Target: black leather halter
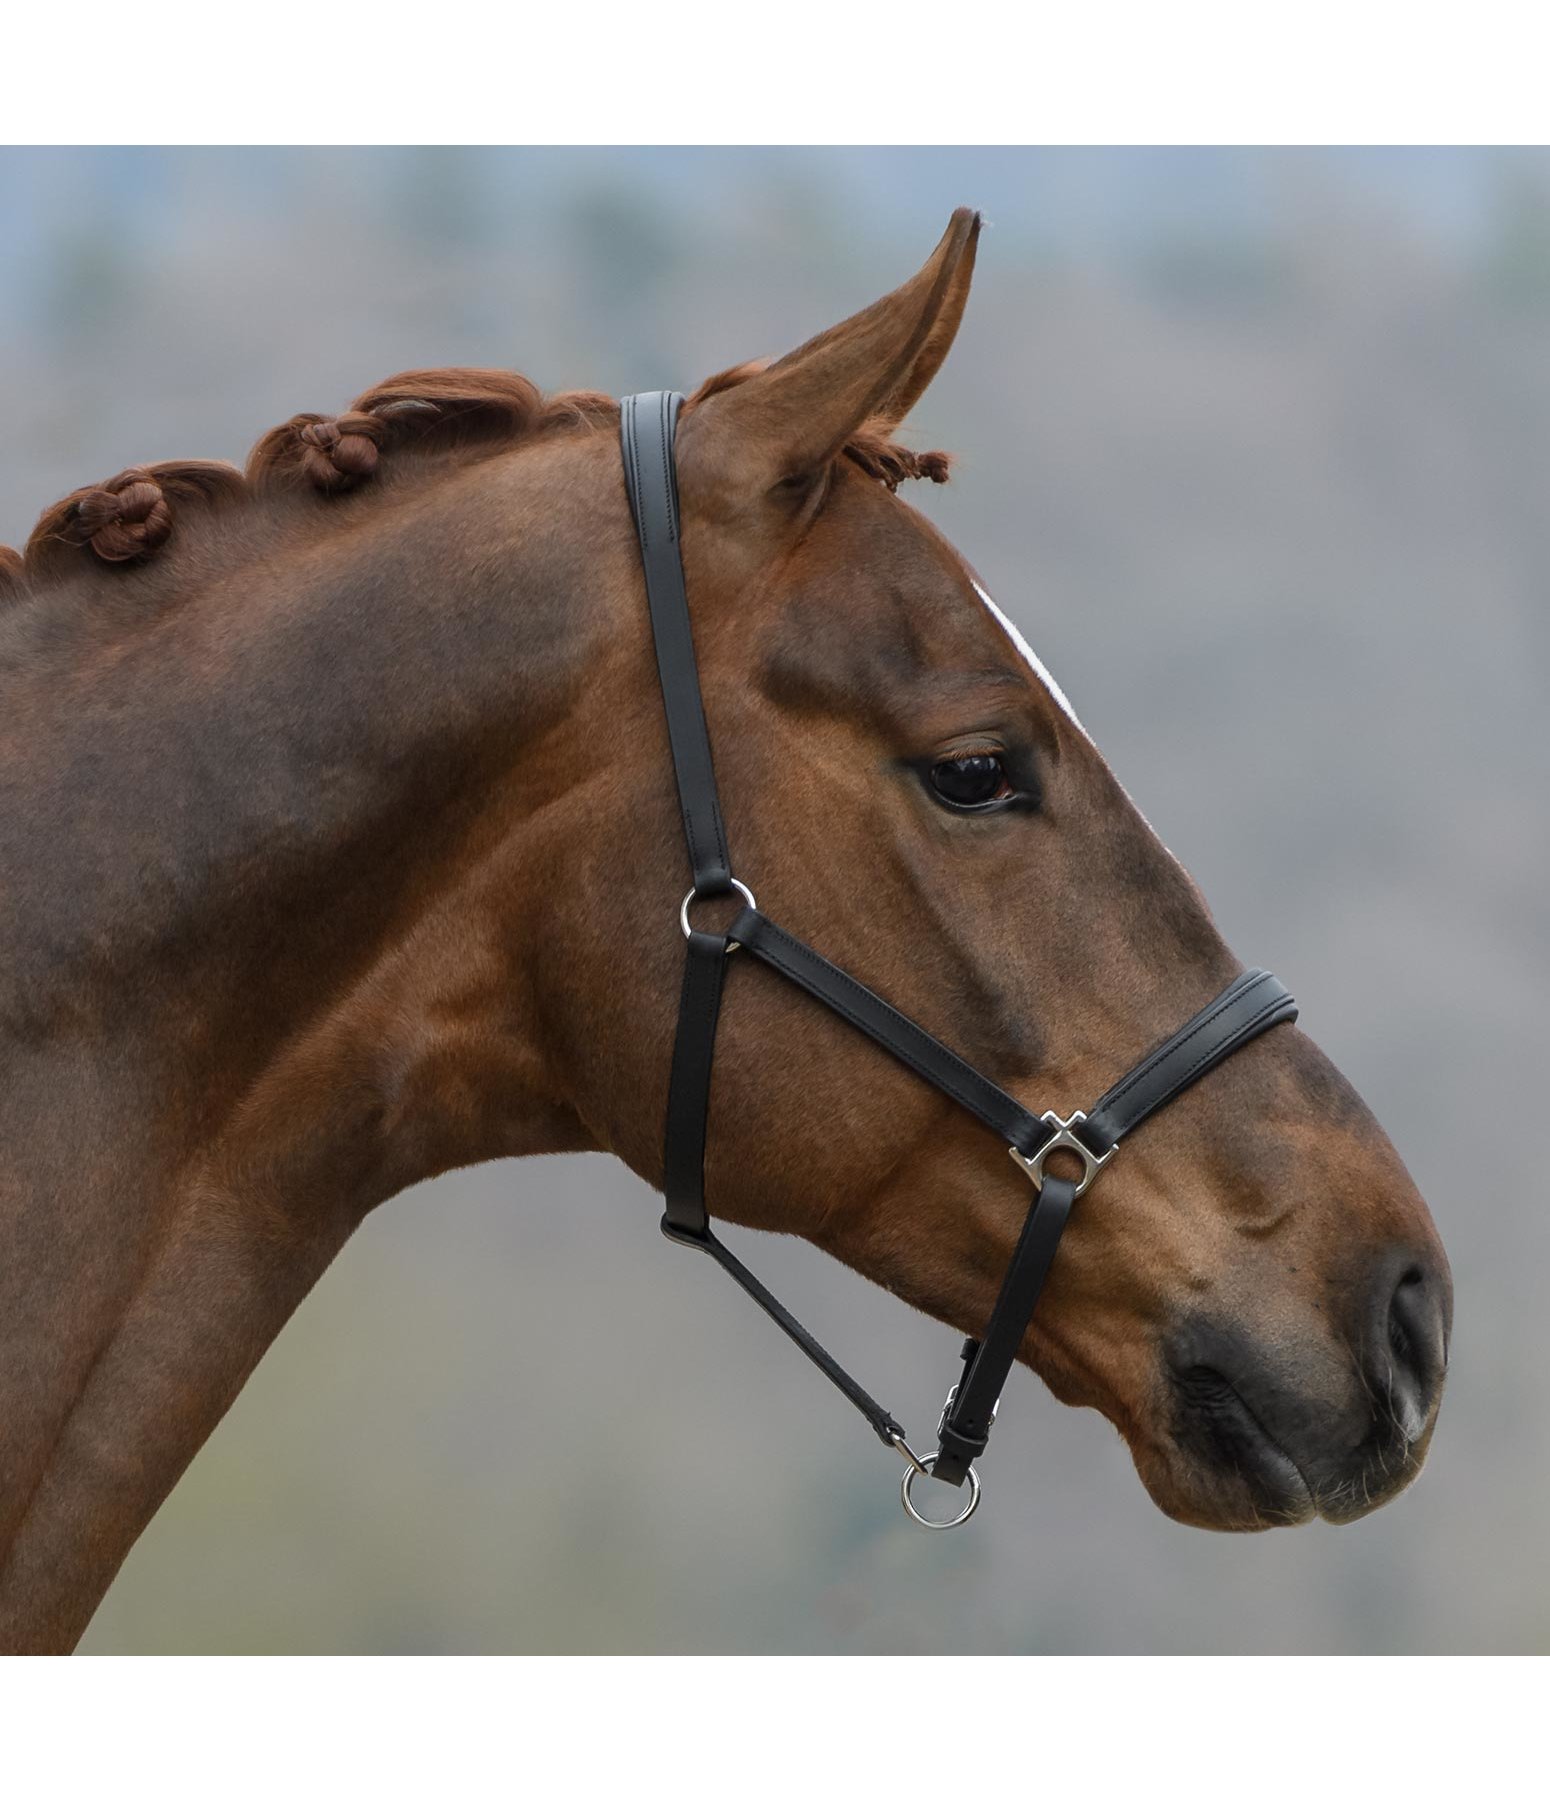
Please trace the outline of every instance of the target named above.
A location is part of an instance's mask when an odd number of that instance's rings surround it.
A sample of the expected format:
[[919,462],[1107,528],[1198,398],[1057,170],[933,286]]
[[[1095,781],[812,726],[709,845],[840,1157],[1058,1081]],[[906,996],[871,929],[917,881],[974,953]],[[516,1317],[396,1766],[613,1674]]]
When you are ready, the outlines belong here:
[[[903,1500],[912,1517],[934,1528],[963,1523],[979,1503],[979,1479],[972,1463],[986,1448],[995,1412],[1072,1207],[1129,1132],[1231,1054],[1276,1024],[1296,1018],[1296,1003],[1275,976],[1256,970],[1242,975],[1113,1086],[1087,1113],[1037,1115],[860,982],[767,917],[731,869],[697,671],[680,548],[674,441],[681,394],[651,392],[622,402],[621,439],[627,488],[639,539],[658,667],[692,876],[680,915],[687,948],[666,1115],[663,1231],[671,1240],[705,1252],[733,1277],[858,1409],[883,1441],[904,1456]],[[936,1452],[917,1457],[900,1425],[851,1377],[712,1232],[704,1194],[703,1169],[713,1055],[724,977],[731,951],[744,949],[828,1007],[996,1132],[1033,1185],[1034,1198],[982,1338],[965,1342],[963,1374],[943,1405]],[[931,1521],[915,1510],[910,1486],[921,1473],[970,1490],[964,1509],[952,1520]],[[736,892],[745,905],[724,929],[708,932],[692,925],[693,902]],[[1075,1154],[1083,1170],[1076,1180],[1044,1171],[1046,1159],[1059,1149]]]

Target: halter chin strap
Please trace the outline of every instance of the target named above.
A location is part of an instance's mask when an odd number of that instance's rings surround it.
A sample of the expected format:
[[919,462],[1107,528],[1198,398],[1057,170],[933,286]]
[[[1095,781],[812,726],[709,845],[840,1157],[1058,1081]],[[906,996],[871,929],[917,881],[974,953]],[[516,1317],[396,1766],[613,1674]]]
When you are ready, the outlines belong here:
[[[962,1524],[979,1503],[974,1460],[985,1450],[1002,1389],[1016,1358],[1072,1208],[1130,1131],[1231,1054],[1276,1024],[1296,1018],[1296,1004],[1277,978],[1257,969],[1242,975],[1119,1081],[1085,1114],[1034,1113],[881,997],[760,912],[751,892],[732,875],[696,664],[680,547],[674,439],[682,395],[654,392],[622,401],[621,434],[625,478],[640,545],[660,681],[693,881],[680,913],[687,951],[669,1085],[664,1149],[665,1235],[711,1256],[745,1290],[907,1462],[902,1491],[906,1508],[922,1525]],[[965,1342],[964,1371],[942,1408],[936,1452],[917,1457],[901,1427],[712,1232],[704,1192],[704,1160],[714,1048],[725,975],[732,951],[743,949],[830,1009],[998,1134],[1033,1187],[1034,1197],[982,1338]],[[931,1521],[915,1510],[910,1485],[922,1474],[971,1490],[966,1506],[952,1521]],[[735,893],[743,908],[720,932],[696,929],[690,915],[694,900]],[[1078,1177],[1046,1172],[1045,1161],[1059,1151],[1081,1163]]]

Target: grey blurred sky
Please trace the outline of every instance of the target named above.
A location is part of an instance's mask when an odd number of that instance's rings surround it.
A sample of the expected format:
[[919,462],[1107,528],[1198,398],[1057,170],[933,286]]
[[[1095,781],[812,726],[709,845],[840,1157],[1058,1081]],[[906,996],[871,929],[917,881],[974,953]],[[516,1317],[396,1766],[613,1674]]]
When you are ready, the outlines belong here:
[[[600,1158],[485,1168],[404,1196],[372,1220],[308,1302],[131,1558],[86,1642],[97,1650],[1547,1650],[1550,1640],[1543,1523],[1550,1440],[1539,1332],[1550,1225],[1537,1142],[1550,925],[1544,698],[1550,662],[1550,164],[1541,152],[738,150],[0,151],[0,538],[18,542],[41,507],[79,483],[157,456],[242,455],[261,430],[302,408],[330,409],[397,368],[454,361],[515,364],[546,386],[685,386],[731,361],[788,348],[910,274],[960,202],[991,218],[965,331],[913,434],[961,455],[954,484],[917,498],[971,557],[1061,681],[1129,789],[1202,885],[1238,953],[1287,977],[1310,1029],[1372,1102],[1434,1205],[1459,1283],[1454,1373],[1429,1468],[1411,1493],[1362,1524],[1240,1541],[1186,1532],[1153,1512],[1109,1427],[1014,1381],[977,1530],[938,1544],[905,1529],[890,1461],[734,1292],[658,1239],[654,1197]],[[934,1419],[954,1339],[800,1246],[757,1241],[753,1261],[908,1423]],[[523,1463],[528,1435],[561,1449],[539,1475]],[[585,1312],[594,1333],[574,1350],[566,1331]]]

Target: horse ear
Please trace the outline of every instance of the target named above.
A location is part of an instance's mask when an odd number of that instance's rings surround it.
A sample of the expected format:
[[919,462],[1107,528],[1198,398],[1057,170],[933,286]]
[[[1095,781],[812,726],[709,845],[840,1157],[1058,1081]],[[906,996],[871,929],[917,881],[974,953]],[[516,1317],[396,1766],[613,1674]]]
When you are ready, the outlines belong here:
[[899,424],[930,383],[956,336],[970,286],[981,219],[976,211],[957,209],[942,239],[922,269],[903,286],[755,374],[706,396],[684,420],[695,460],[767,486],[798,481],[822,471],[867,421],[891,429]]

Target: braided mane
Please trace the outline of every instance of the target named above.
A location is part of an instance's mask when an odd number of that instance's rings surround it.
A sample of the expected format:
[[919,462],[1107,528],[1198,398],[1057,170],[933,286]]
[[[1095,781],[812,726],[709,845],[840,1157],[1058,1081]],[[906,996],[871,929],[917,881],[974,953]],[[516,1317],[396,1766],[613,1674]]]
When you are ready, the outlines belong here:
[[[433,457],[452,463],[505,449],[551,431],[597,428],[618,420],[618,403],[602,393],[579,391],[546,396],[528,379],[511,371],[452,367],[404,372],[366,391],[338,416],[306,411],[265,433],[253,448],[244,471],[225,461],[179,461],[134,466],[101,483],[78,489],[45,511],[27,541],[25,557],[0,544],[0,602],[87,566],[141,567],[176,536],[177,522],[184,514],[251,502],[279,492],[311,489],[329,503],[369,485],[384,472],[384,460]],[[844,448],[846,457],[893,492],[906,479],[947,480],[949,458],[940,451],[916,453],[893,442],[882,426],[865,428]],[[760,364],[744,363],[711,378],[686,402],[686,411],[754,374]]]

